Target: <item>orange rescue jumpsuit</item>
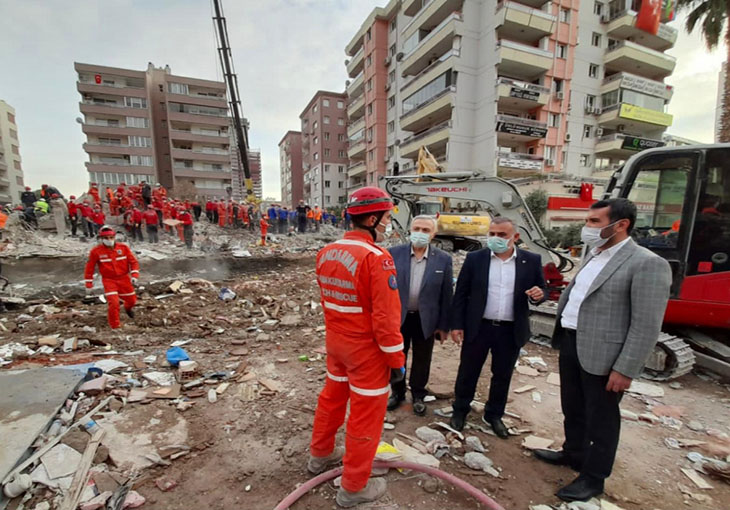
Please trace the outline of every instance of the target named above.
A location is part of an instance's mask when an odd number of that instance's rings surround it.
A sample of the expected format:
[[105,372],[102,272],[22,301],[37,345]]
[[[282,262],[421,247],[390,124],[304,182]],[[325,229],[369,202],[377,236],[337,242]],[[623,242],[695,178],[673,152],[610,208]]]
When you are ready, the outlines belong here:
[[324,389],[320,394],[315,415],[310,451],[314,457],[325,457],[334,451],[336,433],[344,421],[349,399],[350,411],[347,427],[342,487],[351,492],[360,491],[366,486],[382,431],[389,391],[390,369],[404,367],[403,338],[400,332],[400,301],[397,289],[395,265],[390,254],[374,244],[368,232],[346,232],[344,239],[329,244],[318,253],[316,272],[320,289],[326,327],[327,377]]
[[218,209],[219,227],[225,227],[227,223],[227,208],[226,204],[222,201],[221,200],[218,204]]
[[90,290],[93,286],[93,276],[96,264],[98,264],[104,290],[108,305],[108,322],[111,328],[115,329],[120,327],[119,308],[120,297],[126,310],[130,310],[136,303],[136,295],[130,278],[139,278],[139,263],[130,248],[125,244],[117,242],[113,247],[108,247],[102,244],[97,245],[90,251],[89,258],[85,267],[85,286]]

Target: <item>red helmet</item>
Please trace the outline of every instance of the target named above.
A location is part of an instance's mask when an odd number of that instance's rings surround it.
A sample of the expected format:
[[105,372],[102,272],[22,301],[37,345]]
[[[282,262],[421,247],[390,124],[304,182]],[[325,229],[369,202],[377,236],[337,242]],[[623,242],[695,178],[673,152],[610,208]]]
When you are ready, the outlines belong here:
[[73,200],[77,198],[76,197],[75,195],[70,195],[69,199]]
[[51,196],[51,198],[59,198],[59,195],[55,193],[54,192]]
[[347,212],[351,215],[357,215],[389,211],[393,208],[394,204],[390,196],[383,190],[377,187],[364,187],[353,192],[347,205]]
[[98,236],[101,237],[110,238],[114,238],[116,234],[116,233],[113,228],[107,225],[105,225],[100,228]]
[[32,190],[31,189],[31,187],[29,186],[25,186],[25,190],[28,191]]

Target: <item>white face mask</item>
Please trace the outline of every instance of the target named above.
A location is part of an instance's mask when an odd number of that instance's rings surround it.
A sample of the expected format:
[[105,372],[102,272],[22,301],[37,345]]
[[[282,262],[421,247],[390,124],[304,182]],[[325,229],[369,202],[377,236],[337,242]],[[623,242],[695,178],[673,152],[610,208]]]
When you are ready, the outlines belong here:
[[393,228],[392,223],[390,223],[386,225],[381,222],[379,225],[384,227],[385,229],[384,234],[387,238],[392,232]]
[[116,242],[112,239],[103,239],[101,243],[108,247],[113,247],[115,243]]
[[604,229],[614,225],[618,222],[618,221],[603,227],[593,227],[583,226],[581,232],[581,241],[592,248],[599,248],[606,244],[616,233],[615,231],[611,236],[604,238],[601,237],[601,233]]

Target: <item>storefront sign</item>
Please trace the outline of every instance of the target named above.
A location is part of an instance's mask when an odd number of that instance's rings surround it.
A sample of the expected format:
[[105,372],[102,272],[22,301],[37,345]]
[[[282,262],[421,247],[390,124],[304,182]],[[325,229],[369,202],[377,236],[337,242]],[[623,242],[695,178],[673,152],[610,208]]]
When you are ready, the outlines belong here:
[[497,121],[497,131],[500,132],[516,135],[526,136],[536,138],[544,138],[547,133],[547,127],[542,127],[532,126],[515,122],[511,122]]
[[543,161],[540,159],[521,159],[505,157],[498,157],[498,167],[509,168],[524,170],[535,170],[539,171],[542,170]]
[[516,87],[511,87],[509,95],[512,97],[534,101],[538,101],[539,99],[540,93],[536,91],[529,90]]
[[661,147],[665,145],[665,143],[661,141],[641,138],[637,137],[629,136],[624,136],[621,148],[635,151],[639,151],[652,148]]
[[665,84],[630,74],[624,73],[620,84],[621,88],[632,90],[654,96],[663,98],[667,101],[671,99],[673,91],[672,87]]
[[658,111],[624,103],[620,106],[619,117],[638,121],[663,126],[671,126],[673,118],[672,115]]

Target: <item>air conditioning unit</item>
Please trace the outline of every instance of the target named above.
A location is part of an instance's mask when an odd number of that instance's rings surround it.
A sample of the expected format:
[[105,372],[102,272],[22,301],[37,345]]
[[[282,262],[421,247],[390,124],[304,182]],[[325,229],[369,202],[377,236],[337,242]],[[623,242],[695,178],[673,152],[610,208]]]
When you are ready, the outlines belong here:
[[389,91],[391,87],[391,83],[390,82],[385,84],[385,91]]
[[384,64],[387,68],[391,63],[391,57],[386,57],[384,60]]
[[594,108],[592,105],[586,104],[584,108],[585,112],[589,114],[593,113],[594,109]]
[[595,107],[594,109],[594,113],[597,115],[601,115],[602,111],[603,110],[599,107]]
[[596,127],[596,136],[599,137],[603,136],[603,128],[598,127],[597,129]]
[[550,159],[546,159],[545,161],[545,165],[548,166],[554,166],[554,160]]
[[404,55],[404,53],[402,52],[400,52],[396,54],[396,61],[399,62],[403,59]]
[[350,80],[346,80],[346,88],[350,86],[351,82]]
[[566,133],[565,136],[565,141],[568,142],[571,140],[571,136],[570,133]]
[[617,132],[622,133],[625,131],[625,125],[621,124],[616,127]]
[[604,23],[608,23],[610,20],[609,14],[604,14],[602,15],[601,16],[601,22]]
[[562,91],[560,91],[556,93],[556,98],[559,100],[563,100],[564,98],[564,92]]

